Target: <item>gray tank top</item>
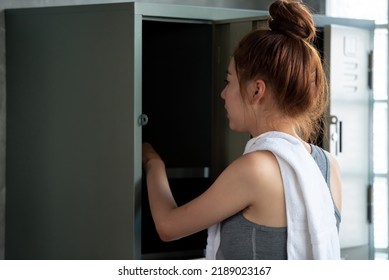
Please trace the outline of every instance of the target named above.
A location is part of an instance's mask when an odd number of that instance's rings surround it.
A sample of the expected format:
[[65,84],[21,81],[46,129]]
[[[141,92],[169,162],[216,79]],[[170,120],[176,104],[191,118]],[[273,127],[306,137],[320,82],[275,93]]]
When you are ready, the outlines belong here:
[[[287,227],[274,228],[256,224],[248,220],[244,217],[242,212],[240,212],[221,222],[221,240],[219,249],[216,256],[217,259],[247,259],[278,260],[283,260],[287,259]],[[326,181],[330,189],[330,167],[329,160],[323,149],[315,145],[311,145],[312,150],[311,154],[321,171]],[[341,219],[340,213],[334,203],[335,209],[335,214],[338,230]]]

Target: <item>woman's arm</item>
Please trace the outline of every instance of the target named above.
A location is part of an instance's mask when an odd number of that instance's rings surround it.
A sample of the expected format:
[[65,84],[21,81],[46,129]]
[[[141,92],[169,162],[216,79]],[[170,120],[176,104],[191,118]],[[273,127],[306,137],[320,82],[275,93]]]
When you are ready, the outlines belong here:
[[164,163],[160,157],[155,151],[150,144],[144,142],[142,149],[142,156],[143,166],[146,173],[146,180],[147,184],[149,201],[152,215],[157,230],[162,240],[167,241],[171,238],[166,234],[167,230],[165,228],[169,226],[166,223],[166,218],[177,206],[173,196],[171,192],[166,173]]
[[246,155],[241,157],[228,166],[210,187],[203,194],[191,201],[178,208],[176,204],[170,189],[163,161],[153,149],[150,144],[143,144],[143,164],[146,175],[150,207],[156,227],[161,239],[165,241],[169,241],[181,238],[207,228],[212,225],[221,221],[246,208],[252,204],[256,191],[261,184],[262,179],[265,175],[258,166],[264,166],[264,162],[261,163],[261,158],[260,153],[254,153],[257,155]]

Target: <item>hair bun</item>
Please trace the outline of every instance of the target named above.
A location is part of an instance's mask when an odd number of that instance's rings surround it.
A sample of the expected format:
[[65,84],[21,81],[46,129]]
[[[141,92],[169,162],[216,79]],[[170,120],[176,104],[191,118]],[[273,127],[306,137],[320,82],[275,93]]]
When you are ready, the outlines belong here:
[[316,30],[311,12],[309,10],[304,4],[299,1],[278,0],[270,5],[269,10],[269,27],[272,31],[286,35],[293,38],[307,40],[305,41],[312,42],[316,35]]

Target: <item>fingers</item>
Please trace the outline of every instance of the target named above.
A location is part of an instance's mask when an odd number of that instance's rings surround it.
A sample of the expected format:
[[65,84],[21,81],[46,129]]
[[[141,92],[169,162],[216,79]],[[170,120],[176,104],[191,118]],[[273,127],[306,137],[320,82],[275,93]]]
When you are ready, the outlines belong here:
[[154,149],[150,143],[145,142],[145,143],[142,144],[142,161],[143,165],[147,164],[151,159],[160,159],[160,157],[158,154]]

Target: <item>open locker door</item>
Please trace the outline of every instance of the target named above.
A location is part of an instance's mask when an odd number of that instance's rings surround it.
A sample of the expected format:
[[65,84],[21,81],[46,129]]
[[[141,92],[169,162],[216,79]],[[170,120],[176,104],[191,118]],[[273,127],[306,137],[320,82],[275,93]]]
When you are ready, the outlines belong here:
[[225,167],[238,157],[242,155],[245,146],[250,137],[249,133],[243,133],[232,131],[229,128],[223,101],[221,99],[220,94],[225,86],[226,74],[229,62],[237,45],[242,38],[251,31],[267,24],[267,16],[260,16],[255,18],[237,19],[227,22],[220,21],[215,23],[214,62],[215,67],[213,76],[215,81],[214,84],[216,96],[214,98],[214,105],[213,103],[215,129],[213,131],[213,147],[212,151],[215,165],[213,169],[217,176]]
[[370,115],[370,94],[368,71],[369,67],[369,55],[371,51],[371,34],[369,30],[333,25],[324,26],[324,50],[325,58],[328,68],[328,74],[330,85],[330,114],[329,137],[329,149],[337,158],[340,165],[342,175],[343,191],[342,221],[340,229],[340,239],[342,251],[342,257],[346,259],[369,259],[370,246],[372,241],[369,235],[371,225],[367,210],[368,206],[369,177],[370,163],[369,157],[370,129],[369,123]]
[[132,4],[37,8],[6,11],[7,35],[7,167],[6,174],[7,192],[5,258],[10,259],[126,259],[139,258],[140,252],[139,244],[135,240],[140,239],[139,216],[134,196],[139,189],[141,168],[136,169],[141,159],[140,151],[135,144],[140,145],[139,129],[135,117],[140,115],[139,101],[135,93],[139,87],[139,73],[134,70],[136,46],[134,42],[134,33],[138,30]]

